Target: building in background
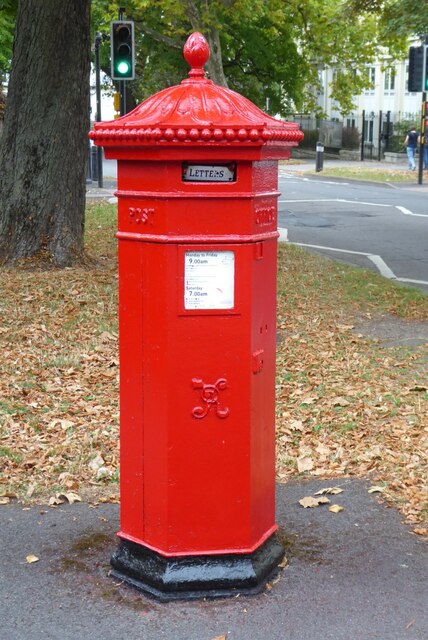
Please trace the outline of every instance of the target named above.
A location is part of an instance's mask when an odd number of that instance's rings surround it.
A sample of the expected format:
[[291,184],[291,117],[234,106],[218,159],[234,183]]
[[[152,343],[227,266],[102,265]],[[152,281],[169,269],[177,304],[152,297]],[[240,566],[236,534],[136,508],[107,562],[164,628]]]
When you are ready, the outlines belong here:
[[[345,156],[357,158],[383,159],[387,151],[387,159],[393,160],[391,153],[404,153],[404,131],[411,123],[420,128],[422,94],[408,91],[408,59],[398,61],[389,66],[387,57],[368,66],[366,70],[372,86],[354,98],[355,107],[349,114],[343,115],[330,95],[330,86],[337,71],[331,67],[320,71],[319,76],[321,88],[318,97],[318,105],[325,115],[324,121],[306,114],[292,114],[291,119],[299,121],[305,132],[306,141],[301,144],[302,149],[305,145],[314,150],[317,138],[332,152]],[[413,45],[420,45],[417,40]]]

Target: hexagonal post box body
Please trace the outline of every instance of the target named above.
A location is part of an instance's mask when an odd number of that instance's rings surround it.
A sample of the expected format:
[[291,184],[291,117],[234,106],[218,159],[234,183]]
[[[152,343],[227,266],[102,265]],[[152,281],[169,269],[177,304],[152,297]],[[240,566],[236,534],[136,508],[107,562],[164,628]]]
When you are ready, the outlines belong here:
[[244,98],[205,79],[202,67],[210,52],[201,34],[193,34],[186,44],[185,55],[192,68],[187,80],[146,100],[130,114],[111,123],[99,123],[91,134],[96,144],[104,145],[106,157],[118,159],[119,321],[120,350],[121,542],[112,559],[113,574],[162,599],[259,591],[283,554],[275,535],[275,345],[278,158],[284,158],[303,136],[296,125],[272,119]]

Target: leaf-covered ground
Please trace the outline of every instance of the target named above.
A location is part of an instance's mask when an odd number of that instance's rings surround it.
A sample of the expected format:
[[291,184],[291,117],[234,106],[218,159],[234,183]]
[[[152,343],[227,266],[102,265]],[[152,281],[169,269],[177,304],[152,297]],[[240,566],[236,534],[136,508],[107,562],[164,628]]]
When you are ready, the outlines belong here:
[[[277,460],[279,482],[300,474],[333,477],[344,475],[368,476],[383,489],[383,496],[394,502],[410,522],[418,523],[428,519],[426,468],[428,439],[427,345],[410,349],[390,348],[359,335],[354,326],[366,317],[373,319],[379,314],[397,314],[414,322],[428,319],[428,298],[412,290],[391,284],[367,271],[352,269],[288,246],[280,248],[278,276]],[[89,499],[117,499],[119,475],[118,447],[117,274],[115,228],[115,206],[98,204],[88,209],[87,246],[94,264],[61,271],[43,270],[31,262],[16,269],[1,270],[0,334],[0,497],[45,500],[59,493],[76,493]]]

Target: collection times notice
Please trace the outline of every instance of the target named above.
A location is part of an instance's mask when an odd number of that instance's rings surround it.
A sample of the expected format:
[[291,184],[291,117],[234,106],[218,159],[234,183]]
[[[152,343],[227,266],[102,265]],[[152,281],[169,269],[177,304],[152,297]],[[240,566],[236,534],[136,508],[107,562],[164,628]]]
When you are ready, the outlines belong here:
[[234,261],[234,251],[187,251],[185,255],[184,300],[184,309],[232,309],[234,305],[234,278],[235,274]]

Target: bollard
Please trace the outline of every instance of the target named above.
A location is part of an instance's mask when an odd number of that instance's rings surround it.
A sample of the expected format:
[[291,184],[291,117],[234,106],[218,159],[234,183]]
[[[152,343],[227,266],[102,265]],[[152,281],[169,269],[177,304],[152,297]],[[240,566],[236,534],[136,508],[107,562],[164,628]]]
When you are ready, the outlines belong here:
[[96,146],[95,145],[91,147],[91,160],[92,176],[92,180],[97,182],[98,178],[98,150]]
[[303,136],[297,124],[279,121],[265,114],[247,99],[206,79],[203,68],[209,57],[209,47],[203,35],[194,32],[185,44],[184,55],[191,69],[187,79],[152,96],[119,120],[96,123],[90,137],[105,150],[105,157],[118,159],[119,322],[120,368],[121,494],[119,544],[111,559],[113,576],[163,601],[257,593],[277,570],[284,551],[276,536],[275,511],[275,386],[278,159],[287,158]]
[[324,144],[321,142],[317,142],[316,147],[316,172],[319,172],[323,170],[324,152]]

